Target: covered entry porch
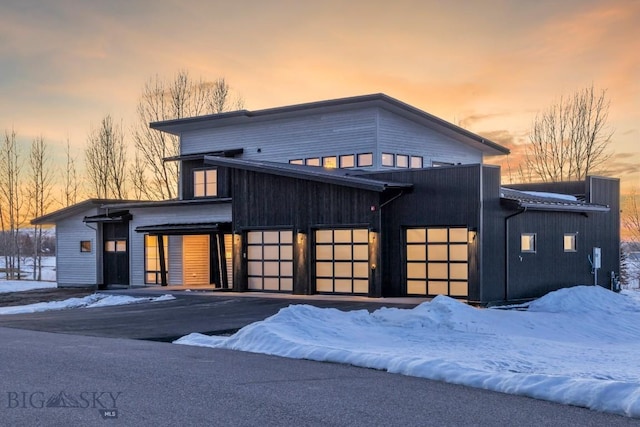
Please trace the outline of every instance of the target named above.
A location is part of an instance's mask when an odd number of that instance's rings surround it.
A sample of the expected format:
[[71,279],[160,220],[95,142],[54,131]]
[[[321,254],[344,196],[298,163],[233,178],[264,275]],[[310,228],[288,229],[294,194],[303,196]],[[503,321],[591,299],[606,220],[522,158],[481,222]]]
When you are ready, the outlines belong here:
[[195,287],[232,288],[232,253],[231,224],[227,222],[208,223],[160,224],[139,226],[135,228],[136,232],[144,235],[144,285],[150,285]]

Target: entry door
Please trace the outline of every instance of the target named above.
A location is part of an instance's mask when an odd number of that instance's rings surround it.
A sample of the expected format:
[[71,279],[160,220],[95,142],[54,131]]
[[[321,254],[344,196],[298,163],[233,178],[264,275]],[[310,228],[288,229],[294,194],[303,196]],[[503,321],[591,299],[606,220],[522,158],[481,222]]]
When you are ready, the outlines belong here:
[[105,286],[116,285],[122,285],[129,286],[129,267],[128,244],[128,222],[122,223],[107,223],[103,225],[103,239],[104,243],[103,260],[103,279]]
[[185,235],[183,238],[183,284],[187,286],[196,285],[208,285],[211,283],[210,278],[210,267],[209,263],[210,259],[210,235]]

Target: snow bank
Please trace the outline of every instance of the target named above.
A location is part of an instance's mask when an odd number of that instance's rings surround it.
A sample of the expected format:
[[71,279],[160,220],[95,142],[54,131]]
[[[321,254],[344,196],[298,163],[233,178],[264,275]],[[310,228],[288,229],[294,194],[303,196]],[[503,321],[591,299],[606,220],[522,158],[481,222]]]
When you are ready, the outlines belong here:
[[26,305],[18,306],[0,307],[0,315],[30,313],[45,311],[78,308],[92,308],[130,304],[146,302],[152,302],[165,301],[175,299],[175,297],[168,294],[157,297],[134,297],[123,295],[112,295],[96,293],[82,298],[70,298],[65,300],[37,303]]
[[53,288],[57,287],[56,282],[33,281],[25,280],[0,280],[0,293],[15,292],[28,291],[26,290],[49,288]]
[[477,309],[444,296],[439,296],[412,309],[383,308],[369,314],[366,310],[346,312],[335,309],[323,309],[308,305],[291,305],[270,318],[249,325],[230,337],[210,337],[200,334],[189,334],[174,343],[256,352],[286,357],[343,363],[537,398],[640,418],[640,364],[634,362],[640,353],[640,302],[626,295],[615,294],[603,288],[590,286],[580,286],[552,293],[532,303],[528,311]]

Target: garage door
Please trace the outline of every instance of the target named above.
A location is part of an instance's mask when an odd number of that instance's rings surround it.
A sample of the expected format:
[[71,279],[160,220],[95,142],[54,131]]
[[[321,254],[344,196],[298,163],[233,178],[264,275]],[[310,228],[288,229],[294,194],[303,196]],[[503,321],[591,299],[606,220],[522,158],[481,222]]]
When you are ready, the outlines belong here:
[[257,230],[247,232],[247,257],[248,289],[253,290],[276,291],[293,291],[293,234],[291,230]]
[[406,262],[407,294],[414,295],[446,295],[460,297],[468,297],[468,229],[464,227],[431,227],[429,228],[412,228],[406,230]]
[[316,291],[326,293],[338,293],[367,294],[369,290],[368,243],[368,229],[320,229],[315,231],[315,263]]

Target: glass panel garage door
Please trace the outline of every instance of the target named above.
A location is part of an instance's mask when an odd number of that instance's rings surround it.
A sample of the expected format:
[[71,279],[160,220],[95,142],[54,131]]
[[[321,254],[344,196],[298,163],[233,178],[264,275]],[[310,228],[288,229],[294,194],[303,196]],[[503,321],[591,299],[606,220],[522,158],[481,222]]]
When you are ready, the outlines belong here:
[[468,229],[464,227],[438,227],[434,228],[414,228],[406,230],[406,262],[407,294],[414,295],[436,295],[440,294],[459,297],[468,296]]
[[253,290],[278,291],[293,291],[293,234],[291,230],[261,230],[247,232],[247,255],[248,289]]
[[341,293],[367,294],[369,289],[368,254],[368,229],[323,229],[315,231],[315,258],[316,292]]

